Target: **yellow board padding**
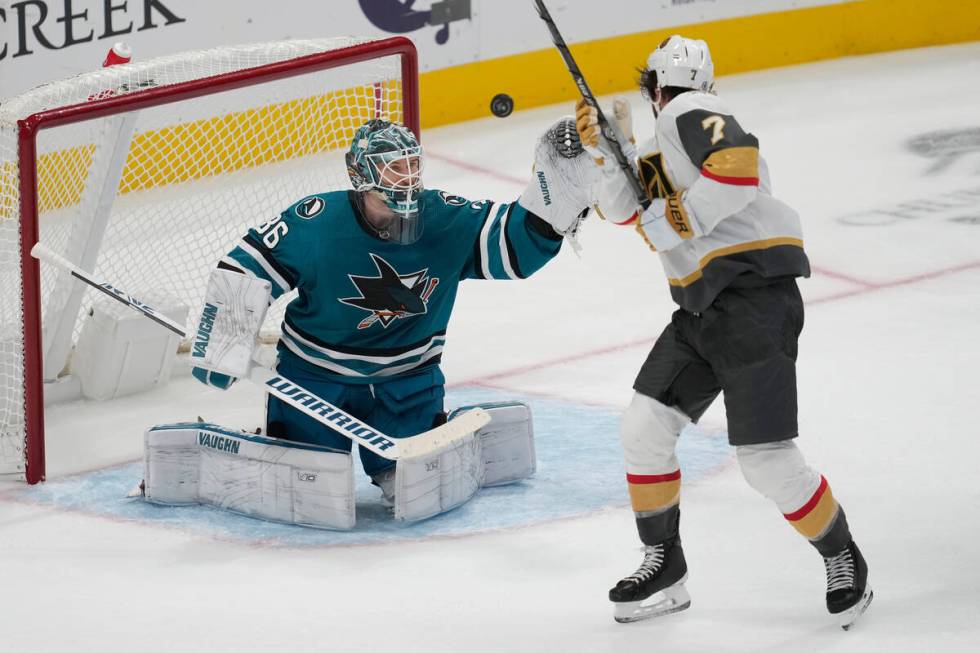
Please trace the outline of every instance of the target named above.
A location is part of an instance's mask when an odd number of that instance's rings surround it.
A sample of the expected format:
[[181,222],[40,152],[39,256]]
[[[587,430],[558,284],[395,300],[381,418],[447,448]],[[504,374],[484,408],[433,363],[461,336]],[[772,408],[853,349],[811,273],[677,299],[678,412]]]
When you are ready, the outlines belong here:
[[96,148],[94,144],[42,155],[38,157],[38,174],[37,178],[38,196],[38,213],[58,209],[73,205],[79,201]]
[[[141,134],[133,140],[119,190],[120,194],[204,178],[289,160],[337,149],[347,150],[356,129],[376,114],[375,99],[369,87],[366,92],[354,93],[347,90],[183,124]],[[386,91],[385,107],[398,108],[389,115],[394,120],[401,120],[400,103],[393,102],[396,83],[390,82]]]
[[[636,89],[637,71],[657,44],[674,32],[708,41],[718,76],[853,55],[980,40],[980,0],[859,0],[851,2],[678,26],[573,44],[570,48],[593,92],[598,95]],[[420,80],[423,129],[488,116],[491,98],[499,92],[512,95],[517,110],[577,99],[578,93],[542,22],[540,50],[424,73]],[[596,10],[587,3],[572,8],[585,13]],[[529,5],[527,20],[539,20]],[[570,103],[567,114],[575,113]]]
[[18,209],[17,204],[17,190],[18,186],[17,173],[17,166],[12,162],[0,163],[0,220],[9,219],[15,216]]
[[[346,150],[356,129],[376,114],[377,106],[383,106],[391,120],[402,120],[400,81],[388,81],[378,85],[346,89],[319,96],[295,100],[139,133],[132,140],[119,186],[121,194],[205,178],[338,149]],[[73,206],[80,201],[95,151],[95,145],[85,145],[40,155],[38,159],[38,213]],[[16,196],[16,165],[9,163],[0,168],[0,218],[15,217],[19,209],[10,200]]]
[[[719,75],[796,64],[836,57],[980,39],[980,0],[860,0],[852,2],[673,27],[575,44],[571,48],[593,91],[599,95],[635,88],[637,71],[655,45],[671,34],[679,32],[709,41]],[[253,167],[339,147],[346,148],[353,131],[372,111],[371,93],[363,93],[343,121],[343,130],[308,142],[310,121],[319,99],[299,100],[138,135],[133,142],[120,187],[124,193]],[[422,127],[426,128],[489,115],[490,99],[499,91],[511,94],[519,110],[569,99],[569,103],[579,95],[557,52],[550,45],[539,50],[425,73],[421,77]],[[65,170],[86,170],[95,150],[81,147],[39,156],[39,205],[41,212],[78,203],[85,175],[67,176]],[[0,218],[15,217],[16,179],[10,164],[0,164]],[[224,135],[248,138],[257,145],[243,155],[221,144]],[[160,145],[165,137],[179,139],[187,146],[161,154]],[[383,93],[388,99],[399,92],[397,81],[385,84]],[[542,24],[542,43],[548,43],[547,33]],[[529,9],[529,19],[538,20]],[[272,142],[274,147],[258,148]]]
[[[96,147],[92,145],[87,145],[49,153],[38,157],[38,172],[37,179],[39,212],[61,208],[78,203]],[[18,203],[19,189],[18,168],[15,162],[0,163],[0,219],[12,219],[18,216],[20,208]]]

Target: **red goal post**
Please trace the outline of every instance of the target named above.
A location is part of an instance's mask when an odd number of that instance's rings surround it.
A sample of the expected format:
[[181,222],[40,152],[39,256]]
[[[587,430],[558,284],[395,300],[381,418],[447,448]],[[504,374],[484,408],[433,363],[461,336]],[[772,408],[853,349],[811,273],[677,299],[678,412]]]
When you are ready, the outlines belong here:
[[[195,322],[208,271],[247,227],[262,222],[306,194],[348,187],[342,156],[355,129],[371,116],[399,121],[419,133],[418,67],[415,46],[405,37],[382,39],[323,39],[219,48],[108,68],[37,88],[0,106],[0,473],[23,473],[29,484],[45,480],[44,382],[58,382],[71,374],[71,353],[92,298],[70,280],[42,270],[28,252],[39,239],[85,269],[96,271],[127,289],[159,288],[189,307],[188,324]],[[282,313],[282,305],[265,323],[274,330]]]

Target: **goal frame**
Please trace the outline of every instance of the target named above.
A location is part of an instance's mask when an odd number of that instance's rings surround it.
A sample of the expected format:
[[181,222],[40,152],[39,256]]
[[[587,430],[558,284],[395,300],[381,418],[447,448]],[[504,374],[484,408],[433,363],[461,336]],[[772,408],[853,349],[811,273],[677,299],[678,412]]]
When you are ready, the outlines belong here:
[[42,317],[40,262],[29,254],[39,239],[38,211],[37,140],[39,133],[46,129],[233,90],[264,82],[268,82],[389,56],[400,56],[403,123],[420,138],[420,112],[417,51],[412,41],[404,37],[390,37],[284,61],[165,86],[142,89],[125,95],[108,97],[38,112],[18,121],[17,154],[19,163],[20,257],[23,322],[25,466],[25,478],[28,485],[45,481],[44,403],[43,362],[41,329]]

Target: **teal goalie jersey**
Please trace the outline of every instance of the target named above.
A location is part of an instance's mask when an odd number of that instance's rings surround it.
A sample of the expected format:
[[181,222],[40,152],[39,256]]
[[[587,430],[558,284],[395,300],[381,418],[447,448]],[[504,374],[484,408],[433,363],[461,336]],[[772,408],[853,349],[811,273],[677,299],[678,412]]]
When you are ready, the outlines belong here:
[[250,230],[218,265],[271,281],[274,299],[296,288],[297,295],[286,308],[279,348],[334,378],[348,382],[371,383],[438,362],[446,340],[446,330],[460,281],[467,279],[521,279],[535,272],[558,253],[562,239],[545,223],[518,204],[468,200],[436,190],[426,190],[421,196],[423,227],[422,237],[411,246],[384,241],[363,221],[353,191],[339,191],[309,196],[268,222]]

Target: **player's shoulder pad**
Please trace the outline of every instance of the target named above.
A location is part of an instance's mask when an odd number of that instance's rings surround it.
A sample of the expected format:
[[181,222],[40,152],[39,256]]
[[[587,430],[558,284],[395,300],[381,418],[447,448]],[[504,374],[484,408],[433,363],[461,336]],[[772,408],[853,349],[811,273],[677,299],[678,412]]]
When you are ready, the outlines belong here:
[[739,124],[724,101],[711,94],[700,92],[688,92],[680,95],[667,105],[661,115],[660,120],[667,120],[660,131],[669,139],[675,138],[696,167],[701,167],[706,159],[714,152],[731,148],[749,148],[758,150],[758,141],[754,135],[745,132]]

